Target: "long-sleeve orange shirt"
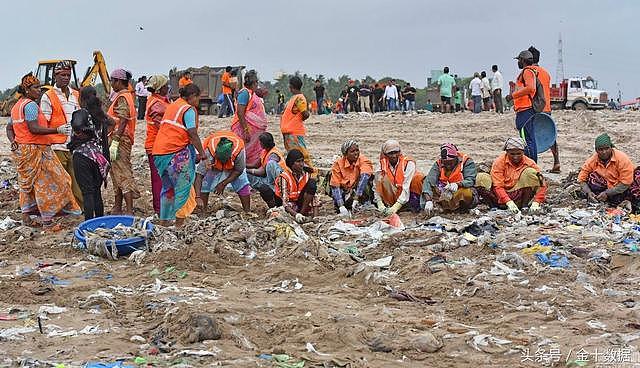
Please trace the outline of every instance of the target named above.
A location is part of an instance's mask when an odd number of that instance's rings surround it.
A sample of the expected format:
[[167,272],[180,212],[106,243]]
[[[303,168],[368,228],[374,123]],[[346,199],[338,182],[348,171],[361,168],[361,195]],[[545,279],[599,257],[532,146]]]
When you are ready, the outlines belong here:
[[335,161],[332,167],[332,171],[330,186],[345,189],[353,189],[358,183],[357,181],[361,174],[366,174],[373,175],[373,167],[371,161],[363,155],[361,153],[357,160],[353,165],[344,156]]
[[606,179],[608,189],[612,188],[619,184],[630,185],[633,181],[634,166],[632,162],[626,154],[614,148],[612,156],[605,166],[598,157],[597,153],[594,153],[583,165],[579,173],[578,178],[578,182],[587,182],[589,176],[592,172],[596,172],[601,176]]
[[[507,191],[515,186],[519,179],[522,172],[529,167],[534,168],[538,173],[542,171],[538,165],[531,159],[529,157],[523,156],[522,160],[519,165],[514,165],[505,152],[494,161],[491,170],[491,176],[493,189],[497,196],[499,204],[506,204],[510,199],[507,193]],[[547,189],[547,185],[543,181],[543,185],[539,188],[534,197],[533,200],[539,203],[544,202]]]

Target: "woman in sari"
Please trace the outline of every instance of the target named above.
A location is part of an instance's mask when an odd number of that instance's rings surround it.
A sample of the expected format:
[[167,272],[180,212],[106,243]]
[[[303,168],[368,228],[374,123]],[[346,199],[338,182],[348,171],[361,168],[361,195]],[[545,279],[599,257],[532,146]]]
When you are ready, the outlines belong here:
[[260,163],[262,148],[259,138],[260,134],[266,131],[268,123],[261,92],[258,88],[258,77],[255,70],[249,70],[244,77],[244,87],[238,92],[237,99],[236,113],[232,121],[231,130],[239,137],[245,141],[246,160],[247,165],[256,165]]
[[23,77],[18,91],[24,96],[15,104],[11,111],[11,119],[6,129],[17,168],[20,189],[19,196],[23,224],[29,226],[38,225],[31,220],[30,215],[40,213],[43,226],[50,227],[53,223],[53,217],[60,212],[80,215],[81,211],[73,195],[71,187],[71,178],[62,166],[50,147],[50,141],[47,135],[56,133],[69,135],[71,128],[69,123],[56,128],[48,128],[47,121],[36,102],[41,95],[40,81],[30,73]]
[[192,213],[196,206],[196,196],[193,187],[196,172],[195,167],[198,160],[206,167],[210,165],[197,132],[198,124],[197,108],[200,100],[200,90],[198,86],[192,83],[180,89],[180,98],[167,107],[152,149],[154,162],[162,181],[162,189],[160,195],[160,212],[159,217],[163,226],[167,226],[175,219],[175,226],[181,226],[188,215]]

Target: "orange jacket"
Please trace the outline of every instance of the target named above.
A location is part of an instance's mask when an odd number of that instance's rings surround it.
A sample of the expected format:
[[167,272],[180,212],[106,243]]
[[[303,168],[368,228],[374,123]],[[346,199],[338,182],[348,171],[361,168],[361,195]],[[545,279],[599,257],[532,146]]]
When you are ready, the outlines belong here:
[[187,78],[183,76],[184,77],[181,77],[178,84],[179,88],[182,88],[192,83],[193,83],[192,80],[193,79]]
[[282,189],[279,183],[280,178],[284,179],[288,195],[288,200],[291,202],[295,202],[299,199],[300,195],[304,189],[310,179],[310,173],[304,172],[301,178],[297,180],[289,168],[287,168],[276,178],[275,183],[275,195],[280,198],[282,198]]
[[517,112],[526,110],[532,107],[532,100],[536,93],[535,70],[530,66],[526,66],[516,80],[516,88],[512,95],[513,99],[514,109]]
[[261,154],[261,167],[266,168],[269,158],[272,154],[276,154],[279,158],[278,164],[282,169],[286,169],[286,165],[284,157],[277,147],[273,147],[271,150],[267,151],[268,150],[263,150]]
[[[177,152],[181,150],[190,143],[188,131],[184,123],[184,115],[192,106],[187,103],[184,99],[181,98],[168,105],[165,112],[159,129],[152,147],[152,154],[157,155],[163,155]],[[197,109],[196,112],[196,129],[198,126],[198,120]]]
[[606,179],[608,189],[612,188],[619,184],[630,185],[633,181],[634,166],[632,162],[626,154],[616,149],[613,149],[613,155],[609,161],[605,166],[599,159],[597,153],[593,154],[583,165],[579,173],[578,178],[578,182],[587,182],[589,175],[593,172],[595,172]]
[[[158,125],[162,122],[164,113],[169,103],[166,97],[158,95],[154,93],[149,98],[147,102],[145,114],[145,119],[147,123],[146,128],[146,137],[144,146],[146,152],[151,152],[153,148],[159,129]],[[151,109],[157,104],[159,108],[158,113],[162,112],[162,116],[150,116]]]
[[468,159],[468,156],[460,152],[458,153],[459,161],[455,168],[447,175],[446,175],[444,166],[443,166],[440,158],[437,162],[439,169],[440,167],[440,172],[439,181],[445,183],[459,183],[464,180],[463,173],[463,169],[465,164]]
[[282,134],[290,134],[300,136],[305,136],[306,132],[303,122],[302,112],[294,113],[293,108],[295,104],[298,99],[303,99],[306,103],[306,97],[302,94],[296,94],[290,98],[281,117],[280,127]]
[[361,174],[373,174],[373,167],[371,161],[363,155],[361,153],[357,160],[353,165],[344,156],[335,161],[331,170],[331,175],[330,186],[342,188],[348,190],[353,189],[358,184],[358,180]]
[[551,100],[550,95],[551,77],[548,71],[544,68],[538,65],[533,65],[530,67],[537,71],[537,76],[543,88],[544,92],[545,102],[545,106],[543,112],[550,113],[551,111]]
[[[15,142],[21,144],[28,144],[49,145],[51,144],[50,135],[37,135],[30,132],[27,125],[27,121],[25,120],[24,109],[29,102],[33,102],[33,100],[23,97],[11,108],[11,118],[12,126],[15,136]],[[48,123],[43,113],[38,106],[38,114],[37,123],[42,127],[47,127]]]
[[[64,125],[68,123],[65,113],[60,100],[57,95],[57,94],[53,88],[50,88],[46,93],[51,103],[52,111],[51,116],[48,122],[48,127],[53,128],[57,128]],[[64,134],[53,134],[49,136],[50,141],[54,144],[62,144],[66,142],[68,137]],[[76,101],[79,101],[79,92],[70,88],[70,92],[76,99]]]
[[[498,198],[498,204],[506,204],[510,199],[507,193],[507,191],[515,186],[524,170],[529,167],[534,168],[537,172],[541,172],[541,170],[533,160],[524,155],[519,165],[514,165],[509,159],[507,154],[503,152],[494,162],[491,169],[492,186],[494,191]],[[544,202],[547,188],[546,183],[543,184],[535,195],[533,200],[540,203]]]
[[[233,169],[235,160],[240,153],[245,147],[244,141],[241,139],[234,133],[230,131],[226,131],[222,130],[211,134],[204,140],[203,145],[206,149],[208,149],[212,157],[214,157],[213,164],[213,169],[220,171],[229,171]],[[217,159],[215,154],[216,148],[221,138],[225,137],[233,143],[232,155],[228,161],[224,163]]]
[[127,89],[117,92],[117,94],[110,106],[107,113],[116,123],[113,128],[109,135],[111,136],[115,130],[116,132],[120,124],[120,118],[116,114],[114,110],[119,98],[124,98],[129,108],[129,116],[127,119],[127,125],[124,132],[130,139],[133,145],[135,134],[135,130],[137,119],[137,114],[133,97],[134,93]]

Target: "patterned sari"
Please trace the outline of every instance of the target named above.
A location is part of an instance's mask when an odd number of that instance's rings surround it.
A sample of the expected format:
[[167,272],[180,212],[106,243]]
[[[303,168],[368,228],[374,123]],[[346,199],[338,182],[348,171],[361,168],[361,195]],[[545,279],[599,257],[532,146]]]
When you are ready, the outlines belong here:
[[264,106],[264,102],[262,98],[258,96],[252,91],[245,88],[250,95],[248,104],[245,111],[245,120],[247,121],[249,130],[248,137],[244,131],[238,117],[238,106],[236,106],[236,112],[232,121],[231,129],[238,137],[242,137],[245,141],[246,161],[248,165],[259,163],[261,158],[262,148],[258,138],[260,134],[266,131],[268,123],[267,117]]
[[162,220],[173,220],[176,218],[186,218],[196,208],[195,193],[193,187],[193,183],[195,179],[195,150],[192,145],[187,145],[186,147],[175,153],[163,155],[154,155],[154,162],[162,181],[162,188],[160,196],[160,213],[159,218]]

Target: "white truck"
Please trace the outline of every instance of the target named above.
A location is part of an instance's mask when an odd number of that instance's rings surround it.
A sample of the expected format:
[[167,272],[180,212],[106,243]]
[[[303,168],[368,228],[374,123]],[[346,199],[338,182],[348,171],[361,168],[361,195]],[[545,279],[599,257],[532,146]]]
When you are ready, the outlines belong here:
[[597,81],[590,77],[583,78],[579,77],[575,77],[562,80],[561,85],[552,84],[550,91],[551,109],[572,109],[576,110],[597,109],[603,109],[607,107],[608,101],[608,95],[606,91],[598,90]]

